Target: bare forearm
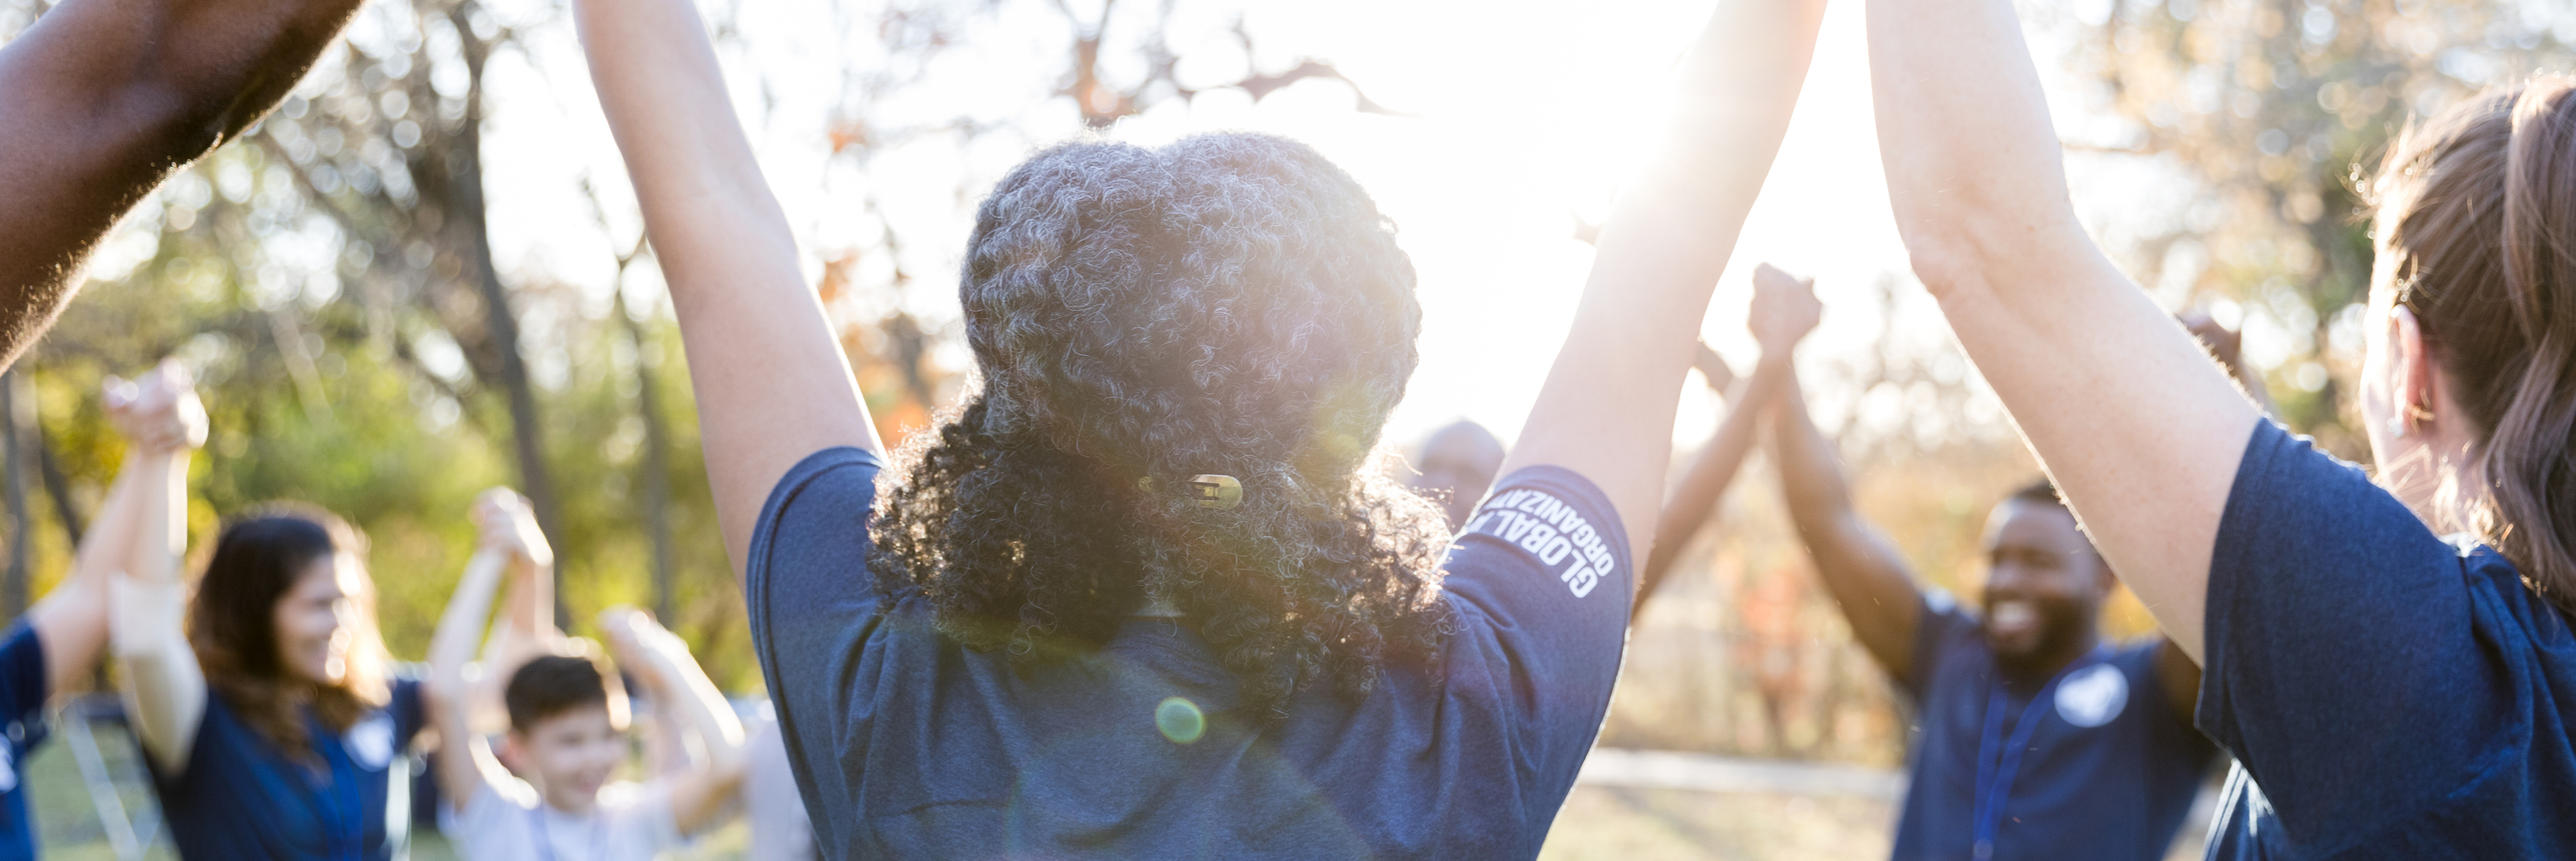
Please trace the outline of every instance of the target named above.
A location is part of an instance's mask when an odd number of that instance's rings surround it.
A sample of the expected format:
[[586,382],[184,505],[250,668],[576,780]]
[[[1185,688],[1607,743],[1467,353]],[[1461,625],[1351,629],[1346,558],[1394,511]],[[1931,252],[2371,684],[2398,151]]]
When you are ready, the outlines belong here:
[[554,622],[553,572],[550,565],[539,565],[522,558],[510,563],[521,568],[517,575],[510,578],[506,600],[508,634],[496,632],[496,636],[508,636],[515,642],[548,643],[561,636]]
[[1812,422],[1803,393],[1792,379],[1781,396],[1773,424],[1773,454],[1781,474],[1781,485],[1795,528],[1817,566],[1820,578],[1853,628],[1855,639],[1891,672],[1901,675],[1910,670],[1910,653],[1921,610],[1921,594],[1904,562],[1858,514],[1835,444]]
[[442,739],[435,768],[443,791],[461,811],[483,778],[475,758],[472,719],[474,686],[467,680],[465,668],[472,659],[501,580],[511,560],[506,553],[486,549],[471,557],[441,616],[430,649],[430,699]]
[[83,259],[120,216],[173,171],[249,125],[293,87],[359,3],[350,0],[69,0],[44,16],[0,54],[0,155],[0,363],[15,355],[49,323],[78,275]]
[[770,489],[794,463],[819,450],[844,445],[882,451],[835,333],[800,269],[793,234],[760,172],[725,91],[722,74],[693,4],[683,0],[578,0],[574,8],[602,104],[636,187],[656,256],[665,275],[687,351],[719,522],[739,574],[755,518]]
[[1664,506],[1648,562],[1642,574],[1636,603],[1638,611],[1664,581],[1680,552],[1710,520],[1757,437],[1760,416],[1773,404],[1788,375],[1788,357],[1766,355],[1750,377],[1741,382],[1730,401],[1728,414],[1690,466]]
[[111,484],[106,498],[76,552],[70,577],[30,610],[28,617],[44,647],[51,686],[76,677],[94,664],[107,639],[111,581],[131,553],[139,518],[138,505],[147,497],[134,489],[141,465],[155,455],[139,451],[131,453]]
[[127,574],[143,581],[174,584],[181,581],[180,565],[186,550],[187,528],[187,467],[192,451],[182,449],[165,452],[137,454],[143,460],[135,468],[132,531],[127,546],[131,549],[124,568]]
[[1793,379],[1785,384],[1779,407],[1772,414],[1772,451],[1780,473],[1782,492],[1794,524],[1803,532],[1831,532],[1828,525],[1858,518],[1848,480],[1835,443],[1824,435],[1808,410],[1802,385]]
[[203,715],[208,692],[202,670],[184,635],[183,626],[187,596],[185,586],[173,580],[155,582],[121,575],[113,579],[113,598],[109,612],[113,650],[121,668],[120,681],[125,704],[142,747],[154,756],[166,772],[178,773],[188,766],[194,738]]
[[[1924,253],[2009,255],[2035,251],[2032,233],[2040,226],[2072,222],[2059,145],[2010,0],[1868,0],[1866,14],[1877,127],[1894,213],[1921,270]],[[1935,273],[1924,273],[1928,285],[1940,292]]]
[[646,646],[647,662],[654,677],[653,693],[662,712],[678,722],[676,729],[701,739],[712,766],[731,768],[740,764],[744,733],[729,703],[688,653],[685,645],[666,633],[666,641]]
[[[433,677],[439,680],[441,686],[461,694],[464,688],[464,667],[473,660],[495,597],[509,562],[507,554],[483,549],[470,558],[465,570],[441,615],[430,649],[430,660]],[[460,711],[464,707],[464,696],[452,697]]]
[[656,679],[654,695],[661,714],[683,724],[674,728],[699,738],[706,758],[675,778],[670,798],[676,826],[685,834],[694,834],[713,822],[738,791],[746,769],[745,734],[730,706],[692,658],[682,642],[665,632],[660,641],[644,645]]
[[1599,251],[1574,323],[1503,473],[1528,465],[1555,464],[1584,474],[1604,491],[1628,528],[1635,557],[1646,557],[1661,507],[1677,388],[1692,359],[1697,330],[1744,219],[1776,152],[1807,69],[1821,3],[1814,0],[1726,0],[1684,68],[1683,105],[1672,134],[1647,170],[1624,192],[1599,240]]

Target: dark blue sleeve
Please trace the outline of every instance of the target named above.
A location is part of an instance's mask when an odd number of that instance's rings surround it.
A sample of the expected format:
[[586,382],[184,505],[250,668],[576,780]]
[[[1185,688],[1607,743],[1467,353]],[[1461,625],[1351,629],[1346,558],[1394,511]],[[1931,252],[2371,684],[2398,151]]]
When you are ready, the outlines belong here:
[[1977,635],[1978,621],[1958,605],[1955,598],[1945,590],[1927,587],[1920,590],[1921,606],[1917,630],[1905,677],[1896,681],[1918,706],[1927,698],[1936,667],[1962,635]]
[[2228,498],[2213,551],[2206,611],[2204,672],[2196,716],[2198,726],[2239,758],[2273,803],[2287,836],[2326,855],[2333,841],[2353,839],[2459,789],[2500,754],[2514,720],[2506,656],[2474,631],[2463,551],[2435,536],[2413,513],[2350,465],[2335,460],[2266,420],[2255,430]]
[[48,671],[42,641],[30,624],[22,620],[10,626],[4,641],[0,639],[0,726],[14,729],[12,740],[22,749],[32,747],[42,739],[46,728],[43,718],[43,709],[49,695]]
[[422,683],[414,668],[406,668],[392,680],[387,710],[394,722],[395,729],[394,744],[397,751],[407,751],[416,735],[426,727],[428,714],[423,695]]
[[[855,810],[848,776],[833,767],[828,745],[857,704],[855,664],[881,608],[867,564],[871,543],[869,528],[881,462],[874,454],[852,448],[834,448],[813,454],[787,472],[766,501],[745,559],[744,586],[754,650],[768,685],[784,741],[809,810]],[[817,846],[843,846],[838,816],[814,816]]]
[[1452,641],[1452,672],[1481,672],[1482,678],[1450,678],[1452,693],[1509,690],[1520,742],[1539,773],[1570,783],[1603,720],[1623,651],[1634,586],[1628,541],[1610,501],[1590,481],[1557,466],[1523,468],[1501,480],[1460,534],[1445,564],[1445,591],[1461,615],[1460,632]]

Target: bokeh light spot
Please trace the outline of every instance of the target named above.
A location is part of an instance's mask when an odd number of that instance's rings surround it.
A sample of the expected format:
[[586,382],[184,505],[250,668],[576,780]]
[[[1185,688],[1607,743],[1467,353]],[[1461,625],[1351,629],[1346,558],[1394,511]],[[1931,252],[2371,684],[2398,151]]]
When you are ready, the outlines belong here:
[[1158,729],[1168,740],[1181,744],[1193,743],[1201,738],[1206,728],[1205,716],[1191,700],[1179,697],[1171,697],[1162,701],[1155,710],[1155,722]]

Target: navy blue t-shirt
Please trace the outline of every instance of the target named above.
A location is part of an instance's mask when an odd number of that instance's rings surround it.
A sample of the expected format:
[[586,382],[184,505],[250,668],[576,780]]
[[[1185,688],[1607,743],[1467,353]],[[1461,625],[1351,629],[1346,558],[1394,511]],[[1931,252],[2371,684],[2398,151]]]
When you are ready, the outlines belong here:
[[42,711],[48,697],[48,672],[42,645],[34,629],[23,620],[12,625],[0,643],[0,861],[36,858],[35,826],[21,784],[20,765],[27,755],[48,734]]
[[333,733],[315,717],[305,721],[311,756],[318,757],[328,771],[289,757],[211,690],[186,769],[174,774],[153,764],[159,798],[174,841],[182,857],[194,861],[222,859],[325,859],[329,861],[375,861],[392,855],[387,836],[390,765],[403,754],[426,719],[418,679],[403,678],[392,683],[390,703],[356,722],[345,733]]
[[2205,668],[2197,724],[2236,756],[2259,789],[2238,779],[2212,835],[2211,857],[2234,859],[2562,859],[2576,857],[2576,760],[2567,720],[2576,714],[2576,643],[2564,613],[2527,587],[2511,563],[2487,547],[2440,539],[2406,507],[2353,468],[2266,421],[2255,430],[2236,477],[2214,546],[2207,604]]
[[[1964,859],[1973,857],[1980,780],[1999,784],[2004,752],[2026,715],[2038,720],[2004,790],[1994,833],[1994,859],[2161,859],[2170,847],[2216,754],[2213,745],[2190,727],[2167,697],[2154,669],[2162,639],[2102,647],[2063,670],[2057,682],[2004,682],[1978,620],[1941,593],[1927,595],[1905,690],[1919,706],[1920,729],[1892,857],[1899,859]],[[1987,747],[1987,712],[1999,684],[2005,699],[1995,743]],[[2050,697],[2031,708],[2044,687]]]
[[1236,681],[1186,619],[1130,618],[1100,652],[1024,669],[1004,654],[968,650],[932,631],[929,607],[917,595],[881,600],[865,564],[879,459],[846,447],[817,453],[790,471],[769,498],[751,545],[745,579],[753,637],[819,846],[833,858],[1350,858],[1501,859],[1534,857],[1602,722],[1621,658],[1633,576],[1625,536],[1606,498],[1586,480],[1559,467],[1530,467],[1502,480],[1449,553],[1446,595],[1458,623],[1437,669],[1391,665],[1373,692],[1353,702],[1315,684],[1292,697],[1284,719],[1264,720],[1240,706]]

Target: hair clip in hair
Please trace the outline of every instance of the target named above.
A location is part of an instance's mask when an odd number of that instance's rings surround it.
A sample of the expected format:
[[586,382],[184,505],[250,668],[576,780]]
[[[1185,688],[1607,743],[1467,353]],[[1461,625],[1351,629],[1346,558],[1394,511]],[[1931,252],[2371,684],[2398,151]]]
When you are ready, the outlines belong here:
[[1232,476],[1226,475],[1203,474],[1192,477],[1189,482],[1197,502],[1201,507],[1217,509],[1232,509],[1242,502],[1243,491],[1239,480]]
[[[1240,480],[1230,475],[1203,474],[1191,477],[1188,481],[1191,497],[1200,507],[1214,509],[1230,509],[1238,506],[1242,500],[1243,492]],[[1151,476],[1139,478],[1138,487],[1149,494],[1155,491],[1155,483]]]

